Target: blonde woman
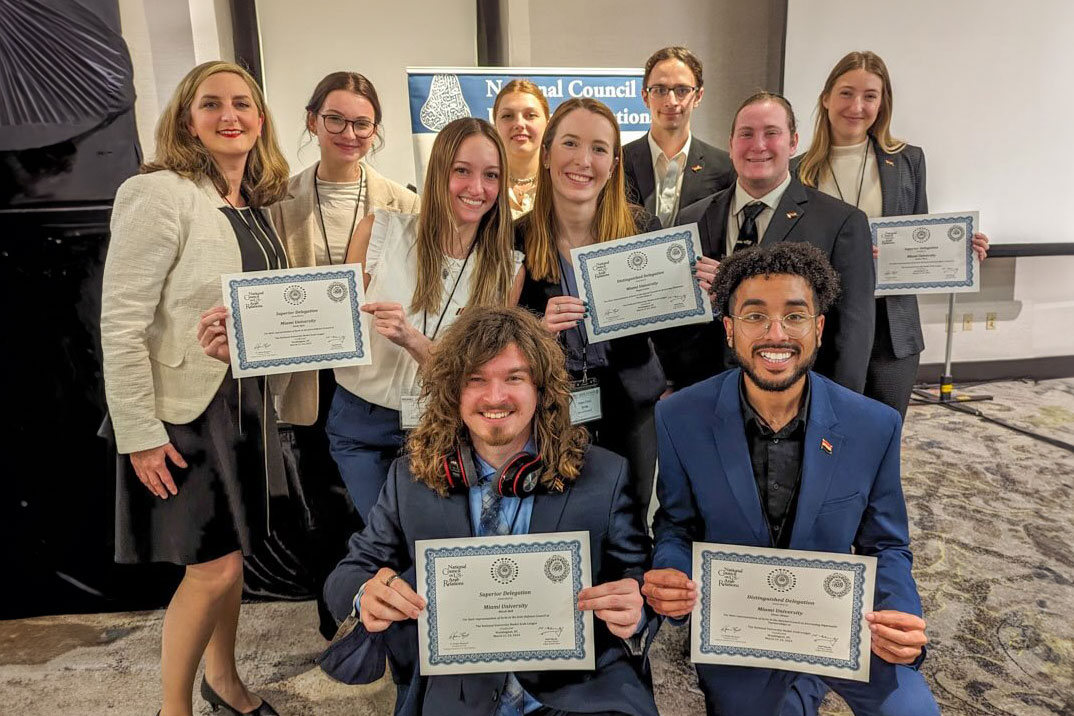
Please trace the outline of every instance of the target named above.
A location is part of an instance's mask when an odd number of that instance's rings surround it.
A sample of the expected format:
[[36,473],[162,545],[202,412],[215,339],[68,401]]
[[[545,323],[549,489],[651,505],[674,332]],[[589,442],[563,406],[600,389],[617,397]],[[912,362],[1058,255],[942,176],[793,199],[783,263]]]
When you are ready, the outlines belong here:
[[226,362],[226,342],[221,321],[223,309],[209,309],[222,303],[219,276],[224,273],[287,267],[286,255],[262,207],[282,198],[288,175],[260,89],[247,72],[230,62],[208,62],[196,67],[182,79],[157,126],[155,159],[118,189],[112,214],[111,239],[105,266],[101,329],[106,397],[118,452],[116,542],[116,562],[170,562],[186,566],[185,574],[165,613],[162,641],[163,716],[192,716],[192,684],[203,653],[206,666],[200,694],[224,714],[277,714],[273,708],[246,688],[237,671],[234,652],[243,581],[243,554],[249,554],[268,532],[269,494],[285,484],[278,437],[263,383],[257,379],[233,380]]
[[326,423],[332,454],[359,515],[364,519],[376,501],[392,460],[400,453],[406,428],[416,422],[419,368],[436,340],[468,305],[501,306],[515,303],[522,283],[521,254],[512,250],[511,216],[506,190],[506,153],[495,129],[486,121],[467,117],[453,121],[441,130],[432,146],[419,215],[377,211],[360,222],[346,260],[364,265],[367,303],[361,309],[371,315],[370,346],[373,364],[335,370],[338,385]]
[[539,171],[539,153],[544,132],[549,120],[550,112],[548,102],[538,86],[530,80],[518,79],[509,82],[502,87],[494,102],[493,113],[495,125],[505,146],[508,162],[508,193],[513,217],[517,218],[529,211],[532,207]]

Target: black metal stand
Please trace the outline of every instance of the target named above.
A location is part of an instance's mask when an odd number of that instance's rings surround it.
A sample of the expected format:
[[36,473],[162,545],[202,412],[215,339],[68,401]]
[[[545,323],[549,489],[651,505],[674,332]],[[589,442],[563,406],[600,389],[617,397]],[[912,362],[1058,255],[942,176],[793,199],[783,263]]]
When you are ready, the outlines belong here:
[[993,395],[972,395],[955,391],[952,370],[952,359],[954,324],[955,293],[950,293],[949,297],[946,333],[946,345],[944,370],[939,383],[938,389],[926,388],[913,388],[913,395],[918,403],[935,404],[958,402],[960,403],[993,400]]

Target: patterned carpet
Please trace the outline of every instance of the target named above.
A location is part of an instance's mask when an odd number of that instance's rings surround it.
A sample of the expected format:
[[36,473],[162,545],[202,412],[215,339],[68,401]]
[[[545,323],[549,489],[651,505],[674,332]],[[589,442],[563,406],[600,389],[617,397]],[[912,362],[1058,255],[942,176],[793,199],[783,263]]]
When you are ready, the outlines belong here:
[[[923,670],[946,716],[1074,716],[1074,454],[995,425],[938,406],[913,406],[904,431],[903,470],[918,581],[932,642]],[[27,716],[54,714],[144,716],[155,712],[158,703],[160,612],[40,618],[0,622],[0,712]],[[240,626],[240,671],[284,716],[388,714],[395,690],[385,681],[366,687],[347,687],[330,682],[312,662],[323,641],[316,635],[313,603],[246,604]],[[996,400],[972,404],[984,413],[1058,440],[1074,443],[1074,379],[1042,382],[993,384],[969,391],[994,394]],[[667,716],[693,716],[705,712],[692,670],[682,653],[687,629],[664,628],[653,650],[653,672],[661,713]],[[821,712],[829,716],[851,713],[837,698],[830,696]],[[196,709],[209,713],[199,698]]]

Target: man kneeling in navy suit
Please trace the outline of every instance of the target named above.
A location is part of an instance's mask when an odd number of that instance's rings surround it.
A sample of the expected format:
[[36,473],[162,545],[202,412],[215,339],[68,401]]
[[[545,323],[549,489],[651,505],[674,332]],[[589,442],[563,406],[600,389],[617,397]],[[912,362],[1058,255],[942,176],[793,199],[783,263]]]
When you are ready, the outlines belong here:
[[[655,634],[656,617],[645,610],[639,586],[649,562],[650,544],[629,486],[626,460],[587,442],[587,431],[569,422],[570,385],[561,348],[532,315],[519,308],[471,308],[446,332],[423,369],[426,409],[418,427],[408,436],[407,455],[395,460],[364,531],[352,537],[347,555],[326,582],[327,603],[339,620],[356,610],[360,620],[362,682],[381,677],[386,655],[400,687],[396,714],[522,715],[563,716],[576,713],[657,716],[644,655],[645,639]],[[425,605],[414,589],[414,540],[554,532],[588,530],[594,586],[578,593],[578,608],[595,612],[595,670],[492,673],[422,677],[417,674],[417,618]],[[500,476],[512,471],[519,478],[517,494],[512,496]]]
[[690,579],[692,541],[870,555],[877,557],[875,611],[866,614],[871,632],[871,677],[868,683],[770,669],[698,664],[696,668],[709,714],[814,715],[827,685],[843,696],[856,714],[913,715],[940,713],[919,668],[926,640],[920,600],[911,571],[907,514],[900,481],[900,416],[891,408],[853,392],[811,371],[823,333],[826,312],[838,294],[839,279],[822,252],[807,243],[786,243],[739,252],[724,261],[713,286],[730,350],[739,366],[676,393],[656,405],[659,474],[653,569],[646,574],[643,592],[656,612],[675,619],[690,615],[697,598],[697,584]]

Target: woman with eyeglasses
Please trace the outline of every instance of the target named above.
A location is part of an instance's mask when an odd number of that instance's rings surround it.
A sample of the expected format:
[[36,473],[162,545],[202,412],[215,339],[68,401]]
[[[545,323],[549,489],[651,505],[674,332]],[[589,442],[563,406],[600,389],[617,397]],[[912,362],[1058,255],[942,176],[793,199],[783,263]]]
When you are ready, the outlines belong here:
[[508,161],[508,193],[513,217],[517,219],[532,208],[539,171],[539,152],[545,128],[549,120],[550,110],[546,99],[538,86],[530,80],[516,79],[505,84],[496,96],[493,109],[494,122],[506,149]]
[[[859,208],[870,217],[928,214],[923,150],[893,137],[890,131],[893,108],[893,93],[887,67],[879,56],[866,50],[845,55],[832,69],[819,96],[812,144],[796,167],[801,182]],[[896,295],[877,298],[874,342],[868,367],[864,394],[887,404],[906,415],[924,343],[916,295]],[[987,255],[988,237],[979,233],[973,237],[973,249],[982,261]]]

